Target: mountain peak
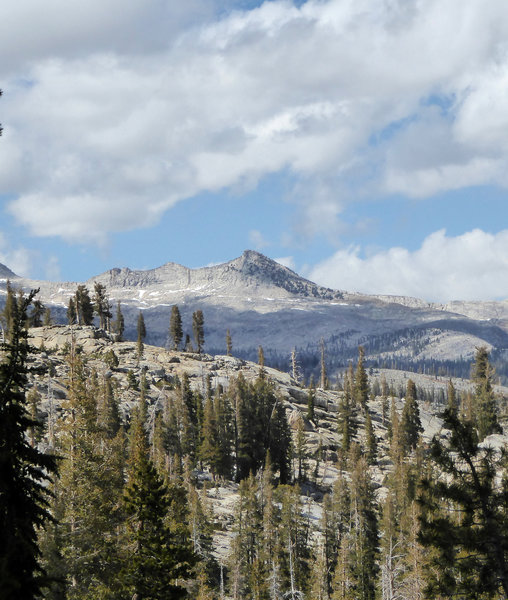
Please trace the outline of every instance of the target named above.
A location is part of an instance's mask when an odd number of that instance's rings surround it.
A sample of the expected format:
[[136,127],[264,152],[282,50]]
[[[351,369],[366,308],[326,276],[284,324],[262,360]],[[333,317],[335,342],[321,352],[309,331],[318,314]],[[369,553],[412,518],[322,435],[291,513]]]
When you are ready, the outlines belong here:
[[254,250],[245,250],[241,256],[227,264],[240,272],[243,276],[271,286],[275,286],[284,290],[292,294],[316,297],[325,299],[342,298],[342,293],[338,291],[322,287],[302,277],[290,269]]
[[272,259],[271,259],[259,252],[254,250],[247,249],[242,253],[241,257],[242,257],[246,260],[251,262],[268,261],[272,261]]
[[4,264],[0,263],[0,279],[7,279],[18,278],[18,276],[6,266]]

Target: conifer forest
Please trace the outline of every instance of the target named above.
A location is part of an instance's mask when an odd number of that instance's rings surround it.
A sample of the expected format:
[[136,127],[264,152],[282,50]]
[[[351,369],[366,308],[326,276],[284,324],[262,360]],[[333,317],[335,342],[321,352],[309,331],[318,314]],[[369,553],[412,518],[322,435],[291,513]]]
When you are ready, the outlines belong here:
[[287,359],[286,369],[279,371],[264,364],[265,348],[259,346],[257,363],[235,357],[235,341],[229,330],[224,331],[226,355],[206,354],[206,313],[196,309],[190,323],[184,322],[176,304],[171,311],[166,349],[146,344],[147,328],[139,311],[136,340],[124,340],[125,323],[120,302],[111,307],[105,287],[97,283],[93,292],[80,285],[67,307],[67,323],[57,325],[34,291],[26,295],[10,286],[0,318],[0,599],[95,600],[354,600],[489,599],[508,598],[508,464],[503,426],[506,416],[503,388],[499,388],[487,349],[479,346],[467,381],[448,378],[438,399],[406,371],[399,382],[390,381],[388,370],[369,370],[362,345],[339,379],[329,378],[325,343],[319,347],[319,377],[304,379],[296,350]]

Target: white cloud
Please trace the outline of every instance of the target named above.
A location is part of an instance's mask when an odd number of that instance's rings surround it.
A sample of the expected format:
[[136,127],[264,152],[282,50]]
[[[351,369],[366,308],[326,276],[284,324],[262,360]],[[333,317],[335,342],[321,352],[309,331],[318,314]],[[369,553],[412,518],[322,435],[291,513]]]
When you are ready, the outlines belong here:
[[164,3],[157,0],[131,0],[127,3],[117,0],[88,0],[84,2],[68,2],[64,0],[46,0],[43,4],[37,0],[19,0],[2,5],[2,26],[0,38],[0,54],[9,58],[0,64],[0,76],[4,79],[6,75],[24,76],[27,66],[43,59],[58,57],[76,58],[88,56],[92,53],[111,52],[126,55],[147,54],[167,47],[168,42],[189,26],[196,26],[208,20],[215,14],[217,7],[213,0],[168,0]]
[[251,230],[249,233],[249,241],[253,246],[257,250],[261,250],[266,247],[270,245],[270,244],[264,237],[262,233],[258,230]]
[[57,281],[61,281],[61,272],[60,265],[58,257],[51,255],[47,260],[45,266],[45,273],[46,279],[56,282]]
[[301,209],[302,234],[340,234],[342,207],[360,194],[367,171],[369,192],[378,194],[398,192],[419,198],[444,190],[488,183],[507,185],[508,121],[505,110],[508,91],[508,5],[504,0],[428,1],[310,0],[297,9],[289,0],[270,1],[253,10],[227,12],[217,17],[221,2],[135,0],[126,7],[117,0],[92,0],[82,5],[51,0],[42,5],[34,0],[11,3],[1,20],[6,33],[0,36],[3,86],[2,117],[5,133],[0,149],[0,190],[15,196],[9,211],[35,235],[54,235],[73,240],[102,242],[108,233],[152,225],[171,205],[202,192],[253,185],[262,176],[284,170],[296,177],[306,189],[305,199],[297,192],[293,200]]
[[436,231],[425,239],[420,248],[412,252],[400,247],[395,247],[363,257],[356,246],[336,252],[333,256],[310,269],[306,276],[322,285],[339,289],[366,293],[414,296],[431,301],[470,300],[483,300],[508,298],[508,229],[493,235],[476,229],[456,237],[449,237],[444,230]]
[[295,270],[295,262],[293,257],[291,256],[287,256],[285,257],[281,257],[273,259],[278,263],[292,270]]
[[7,267],[17,275],[22,276],[29,276],[34,257],[32,252],[25,248],[21,247],[13,247],[4,233],[0,231],[0,262]]

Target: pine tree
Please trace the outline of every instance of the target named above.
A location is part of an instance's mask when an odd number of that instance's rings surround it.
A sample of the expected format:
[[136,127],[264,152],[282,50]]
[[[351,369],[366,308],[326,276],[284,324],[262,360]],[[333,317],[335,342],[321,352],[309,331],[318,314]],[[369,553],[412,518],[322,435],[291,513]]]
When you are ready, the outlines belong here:
[[78,285],[75,295],[75,306],[77,321],[78,324],[83,325],[93,325],[93,315],[94,311],[92,302],[90,298],[88,288],[84,285]]
[[327,579],[327,567],[324,546],[317,544],[314,549],[312,562],[311,566],[310,585],[309,597],[313,600],[330,600]]
[[215,420],[217,431],[217,444],[218,452],[217,475],[226,479],[231,479],[232,475],[233,461],[232,451],[234,435],[233,428],[233,413],[229,399],[226,395],[223,395],[218,392],[214,400]]
[[263,370],[265,363],[264,351],[261,345],[259,345],[258,348],[258,364]]
[[300,413],[298,417],[296,429],[296,434],[294,442],[294,453],[297,463],[297,478],[300,483],[307,475],[307,464],[308,454],[306,446],[304,422]]
[[307,419],[312,422],[317,426],[317,422],[315,410],[315,397],[316,393],[314,379],[311,375],[307,396]]
[[[347,518],[345,513],[342,513],[342,508],[347,503],[347,491],[344,486],[345,481],[341,472],[339,477],[335,482],[332,495],[327,494],[323,497],[321,527],[320,527],[323,539],[322,548],[323,556],[321,562],[323,563],[324,571],[322,575],[325,581],[325,598],[330,598],[332,591],[332,577],[337,561],[337,556],[341,539],[344,533],[344,525],[343,520]],[[347,515],[349,515],[349,505],[346,510]]]
[[12,333],[14,328],[14,324],[13,322],[16,314],[17,306],[17,300],[9,280],[7,280],[6,287],[6,296],[4,308],[0,314],[0,326],[3,332],[5,340],[10,341],[12,338]]
[[382,414],[382,424],[385,425],[387,420],[389,407],[388,398],[389,391],[385,376],[383,375],[381,379]]
[[121,419],[118,400],[114,391],[111,379],[105,377],[100,390],[98,390],[97,423],[101,432],[109,439],[113,439],[119,432],[122,424]]
[[45,309],[43,304],[39,299],[35,299],[32,304],[32,311],[29,317],[28,322],[28,327],[42,327],[42,317],[44,313]]
[[425,593],[427,573],[429,570],[429,552],[421,544],[418,538],[420,527],[419,521],[421,514],[421,510],[415,501],[412,501],[402,518],[406,522],[401,525],[404,532],[403,547],[403,556],[402,563],[403,573],[400,579],[400,593],[402,597],[411,600],[417,600],[424,597]]
[[349,535],[345,535],[341,540],[336,567],[334,572],[332,600],[357,600],[358,596],[356,593],[355,579],[352,570],[352,556],[353,552],[352,543],[352,539]]
[[204,410],[204,419],[202,433],[202,441],[199,450],[199,457],[202,462],[209,467],[214,479],[219,470],[220,456],[217,421],[217,416],[211,396],[206,398]]
[[181,412],[177,403],[171,396],[167,401],[165,410],[166,432],[166,437],[165,444],[167,445],[168,463],[168,478],[171,479],[182,473],[182,456],[183,456],[181,435],[182,423]]
[[202,310],[198,310],[193,313],[192,327],[193,331],[194,339],[196,343],[198,354],[200,354],[203,346],[205,342],[204,331],[204,319]]
[[213,514],[207,503],[206,495],[201,495],[189,479],[187,487],[188,526],[190,539],[193,551],[199,562],[197,563],[196,568],[198,579],[209,584],[217,577],[218,565],[213,553]]
[[117,301],[116,318],[114,324],[113,330],[116,335],[116,341],[119,342],[123,341],[123,336],[125,329],[125,323],[123,313],[122,315],[120,300]]
[[143,314],[141,311],[139,311],[137,323],[137,356],[138,362],[142,358],[144,351],[144,340],[146,337],[146,329]]
[[110,320],[112,317],[111,309],[105,286],[98,282],[94,282],[94,291],[93,306],[95,311],[99,318],[99,327],[105,330],[109,330]]
[[242,597],[252,597],[259,575],[263,537],[262,533],[262,520],[263,516],[257,492],[257,485],[252,473],[239,484],[239,496],[235,510],[235,520],[233,529],[236,535],[231,548],[231,558],[238,566],[238,572],[236,581],[232,581],[233,585],[237,588]]
[[25,325],[28,308],[37,292],[33,291],[25,298],[22,294],[10,305],[8,341],[0,346],[5,353],[0,366],[0,528],[1,534],[0,555],[1,595],[6,598],[38,598],[45,583],[45,574],[41,565],[40,551],[37,544],[37,529],[45,526],[51,518],[48,507],[50,493],[47,486],[56,470],[55,458],[42,452],[30,443],[29,431],[39,426],[37,422],[31,419],[28,412],[25,391],[27,385],[26,362],[29,350]]
[[226,334],[226,352],[227,356],[232,356],[232,340],[231,336],[230,331],[231,330],[227,329]]
[[451,432],[445,443],[435,436],[431,446],[431,457],[437,469],[423,480],[419,501],[423,509],[419,540],[425,546],[435,550],[428,593],[436,596],[473,598],[508,597],[508,518],[506,510],[506,484],[507,478],[505,458],[502,454],[497,454],[490,448],[481,448],[474,425],[469,421],[462,421],[454,412],[448,409],[443,413],[444,427]]
[[344,385],[344,391],[339,403],[337,417],[337,423],[339,435],[341,435],[341,448],[346,454],[349,450],[352,442],[357,435],[358,423],[356,415],[356,407],[353,400],[354,384],[354,377],[352,364],[350,364],[349,371],[345,378]]
[[293,348],[291,352],[291,375],[294,380],[298,385],[300,382],[301,376],[300,367],[298,363],[296,352],[296,348]]
[[393,493],[390,490],[384,501],[382,515],[381,556],[381,592],[383,600],[395,600],[401,597],[400,592],[401,585],[400,580],[404,570],[404,566],[402,562],[402,554],[401,543],[399,537],[399,530]]
[[150,457],[159,475],[166,484],[169,482],[169,476],[168,431],[167,424],[164,418],[163,412],[158,412],[154,418],[151,437]]
[[254,473],[264,465],[266,457],[268,451],[282,483],[286,483],[290,480],[289,453],[291,442],[291,434],[283,405],[275,396],[273,384],[260,373],[254,384],[247,383],[241,374],[230,387],[229,392],[235,412],[234,423],[235,427],[234,438],[236,465],[236,476],[239,481],[247,477],[250,472]]
[[180,405],[181,423],[181,442],[183,455],[188,457],[193,466],[195,463],[199,446],[199,432],[197,395],[191,390],[189,377],[186,371],[182,378],[178,399]]
[[416,449],[420,434],[423,430],[420,419],[419,409],[416,394],[416,387],[413,381],[409,378],[407,386],[406,396],[401,418],[399,434],[400,434],[401,447],[406,454],[412,450]]
[[358,456],[358,449],[355,444],[350,451],[350,462],[353,466],[351,474],[350,495],[350,530],[342,537],[340,556],[337,567],[341,575],[340,580],[335,582],[336,589],[346,591],[346,595],[334,595],[334,598],[354,598],[358,600],[374,600],[375,596],[378,567],[377,561],[378,545],[378,530],[376,506],[373,489],[367,466],[364,459]]
[[96,373],[89,371],[73,341],[68,359],[69,370],[68,395],[63,405],[64,419],[61,425],[60,450],[62,457],[61,480],[56,493],[55,512],[60,512],[60,550],[65,566],[68,600],[79,600],[113,591],[117,587],[115,581],[118,568],[118,530],[120,523],[118,501],[123,485],[123,437],[114,433],[115,426],[108,427],[107,390],[100,386]]
[[143,421],[144,408],[140,405],[132,426],[131,443],[126,485],[124,495],[124,506],[127,516],[126,538],[123,545],[124,551],[123,566],[119,577],[126,597],[158,599],[175,598],[184,598],[187,594],[182,582],[190,573],[194,558],[190,548],[173,532],[167,518],[171,507],[171,498],[168,490],[158,475],[148,453],[148,443]]
[[66,311],[67,321],[69,325],[74,325],[77,321],[77,317],[76,306],[74,297],[70,297],[68,302],[67,313]]
[[377,440],[374,431],[372,423],[372,419],[369,411],[367,408],[366,413],[365,427],[366,443],[366,455],[368,464],[371,465],[375,464],[377,460]]
[[488,359],[488,353],[485,347],[477,348],[472,379],[475,384],[475,397],[474,401],[476,421],[480,442],[487,436],[493,433],[503,433],[498,421],[496,401],[492,385],[492,381],[494,374],[494,370]]
[[310,566],[310,550],[308,542],[309,538],[309,524],[302,514],[299,487],[295,486],[282,485],[277,488],[276,493],[277,498],[280,503],[280,521],[278,529],[279,544],[278,548],[282,590],[285,590],[285,597],[294,600],[298,600],[304,597],[309,582]]
[[363,364],[365,352],[363,346],[358,347],[359,356],[354,381],[354,397],[357,405],[362,407],[363,411],[367,411],[367,405],[369,394],[369,386],[367,374]]
[[455,388],[451,379],[450,379],[447,386],[447,404],[449,409],[456,411],[458,410],[458,405]]
[[269,432],[267,447],[266,451],[269,453],[274,465],[279,472],[279,480],[281,484],[287,484],[291,482],[290,456],[291,442],[291,433],[286,416],[285,408],[281,402],[275,399],[268,424]]
[[171,311],[169,330],[169,334],[172,341],[173,350],[178,350],[183,337],[182,322],[180,313],[179,309],[177,305],[173,305]]

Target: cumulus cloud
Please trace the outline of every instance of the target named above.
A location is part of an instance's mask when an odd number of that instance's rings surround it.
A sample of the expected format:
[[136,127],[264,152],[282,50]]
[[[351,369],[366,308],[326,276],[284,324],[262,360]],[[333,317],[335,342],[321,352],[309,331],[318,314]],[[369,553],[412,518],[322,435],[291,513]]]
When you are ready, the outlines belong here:
[[[445,190],[487,183],[507,185],[508,121],[505,110],[508,76],[508,6],[504,0],[429,1],[309,0],[298,7],[288,0],[275,0],[249,10],[232,10],[233,2],[133,0],[127,8],[117,0],[91,0],[80,8],[60,0],[48,0],[43,7],[34,0],[21,0],[10,5],[2,18],[7,34],[0,36],[3,86],[2,119],[6,131],[0,149],[0,189],[14,196],[8,210],[35,235],[101,242],[111,232],[149,226],[174,204],[203,192],[253,185],[266,175],[284,170],[306,187],[304,201],[297,185],[293,200],[302,212],[302,232],[311,236],[325,231],[340,234],[342,209],[367,187],[370,194],[400,193],[419,198]],[[337,186],[335,194],[322,194],[322,186]]]
[[258,230],[251,230],[249,233],[249,241],[253,246],[257,250],[261,250],[266,247],[270,245],[270,244],[264,237],[262,233]]
[[[131,0],[127,3],[117,0],[89,0],[85,3],[47,0],[43,4],[37,0],[20,0],[7,3],[2,8],[2,34],[0,38],[0,54],[8,59],[1,62],[0,73],[3,79],[8,75],[15,77],[23,76],[30,65],[49,58],[62,57],[73,59],[103,52],[110,52],[122,55],[134,55],[145,54],[167,48],[168,42],[180,33],[183,28],[196,26],[211,19],[217,12],[220,4],[212,0],[170,0],[163,2],[156,0]],[[19,42],[23,32],[23,43]]]
[[0,230],[0,262],[16,274],[20,276],[28,276],[32,266],[34,257],[32,252],[25,248],[17,246],[13,246],[9,241],[6,235]]
[[61,276],[60,262],[57,256],[51,255],[47,260],[45,266],[45,274],[47,279],[51,281],[61,281],[62,277]]
[[281,257],[273,259],[278,263],[292,270],[295,270],[295,262],[293,257],[291,256],[287,256],[285,257]]
[[331,257],[310,269],[306,276],[322,285],[343,290],[375,294],[404,295],[422,298],[431,301],[508,299],[508,229],[495,234],[488,234],[479,228],[455,237],[447,236],[445,230],[436,231],[426,238],[419,249],[412,252],[400,247],[395,247],[362,257],[359,247],[351,247],[337,252]]

